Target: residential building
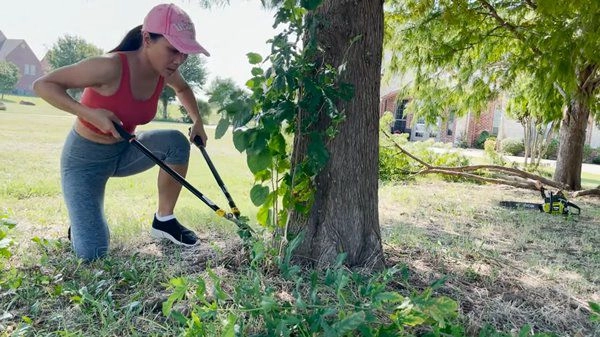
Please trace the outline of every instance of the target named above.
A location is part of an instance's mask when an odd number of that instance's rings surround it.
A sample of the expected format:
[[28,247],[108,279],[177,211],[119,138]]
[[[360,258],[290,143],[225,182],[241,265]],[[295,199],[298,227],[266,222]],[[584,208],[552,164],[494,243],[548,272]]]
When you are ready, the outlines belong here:
[[15,92],[16,94],[27,95],[33,95],[33,84],[36,79],[43,75],[41,64],[34,52],[31,49],[25,40],[21,39],[8,39],[0,30],[0,61],[8,61],[14,63],[19,68],[20,78],[16,85]]
[[[502,97],[490,102],[485,110],[478,113],[472,112],[459,117],[449,111],[444,119],[439,118],[435,125],[428,124],[423,118],[414,119],[412,114],[405,113],[405,107],[410,98],[398,97],[398,90],[390,86],[382,88],[382,95],[380,101],[380,114],[390,110],[394,115],[394,121],[390,131],[398,133],[408,133],[411,141],[431,139],[440,142],[451,143],[456,146],[461,145],[471,146],[484,130],[500,139],[511,138],[523,139],[524,133],[523,127],[518,121],[506,115],[506,100]],[[586,137],[586,144],[594,148],[600,147],[600,129],[590,116]]]

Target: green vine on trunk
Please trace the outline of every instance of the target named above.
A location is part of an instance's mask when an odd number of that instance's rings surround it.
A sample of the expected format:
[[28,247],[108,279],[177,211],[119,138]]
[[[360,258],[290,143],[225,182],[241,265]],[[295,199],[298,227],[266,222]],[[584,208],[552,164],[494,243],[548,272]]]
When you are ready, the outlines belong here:
[[[316,176],[325,166],[329,158],[326,143],[337,134],[338,126],[344,119],[344,113],[337,108],[339,100],[350,100],[354,94],[354,87],[339,80],[340,70],[323,62],[323,51],[318,48],[316,35],[320,17],[308,14],[321,4],[321,0],[286,0],[279,8],[275,16],[274,28],[282,28],[281,32],[268,41],[271,45],[271,53],[265,58],[255,53],[246,54],[252,66],[252,77],[246,84],[252,95],[235,95],[229,104],[223,108],[216,133],[217,138],[222,137],[230,126],[234,125],[233,138],[235,147],[241,152],[246,151],[248,167],[254,175],[255,183],[250,192],[252,202],[259,207],[257,219],[260,224],[273,229],[286,224],[289,211],[307,212],[312,204],[315,188],[313,183]],[[307,146],[299,159],[292,158],[292,142],[293,136],[306,140]]]

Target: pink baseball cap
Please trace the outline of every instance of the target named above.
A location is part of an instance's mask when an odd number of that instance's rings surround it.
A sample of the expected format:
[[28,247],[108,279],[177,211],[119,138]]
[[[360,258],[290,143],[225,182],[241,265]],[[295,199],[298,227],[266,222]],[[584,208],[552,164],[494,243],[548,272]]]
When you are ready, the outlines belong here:
[[186,54],[195,54],[202,53],[209,57],[210,55],[207,50],[198,43],[195,38],[195,27],[189,16],[180,8],[173,4],[161,4],[152,8],[145,18],[143,23],[142,30],[151,33],[161,34],[180,52]]

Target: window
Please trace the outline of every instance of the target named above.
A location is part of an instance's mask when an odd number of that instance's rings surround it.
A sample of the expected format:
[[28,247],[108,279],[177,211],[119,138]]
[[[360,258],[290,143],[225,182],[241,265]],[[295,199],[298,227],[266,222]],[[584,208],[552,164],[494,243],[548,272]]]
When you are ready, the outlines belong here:
[[30,75],[35,76],[36,74],[36,69],[35,65],[30,65]]
[[25,64],[24,67],[24,75],[29,75],[29,64]]
[[497,136],[498,136],[500,124],[501,124],[502,110],[501,105],[497,104],[494,112],[493,119],[492,131],[492,135]]

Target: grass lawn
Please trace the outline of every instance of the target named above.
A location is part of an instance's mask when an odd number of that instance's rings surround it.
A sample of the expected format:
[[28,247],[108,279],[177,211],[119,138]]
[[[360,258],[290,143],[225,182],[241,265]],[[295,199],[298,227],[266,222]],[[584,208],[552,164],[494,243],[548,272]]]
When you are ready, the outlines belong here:
[[[150,239],[149,229],[156,202],[156,168],[135,176],[110,180],[106,192],[105,211],[111,230],[111,249],[109,258],[84,265],[73,257],[66,236],[68,222],[60,191],[59,158],[63,142],[74,118],[32,97],[37,106],[18,105],[19,98],[6,96],[7,111],[0,111],[2,165],[0,169],[0,214],[3,210],[19,224],[9,234],[17,243],[10,248],[14,255],[5,263],[0,262],[0,336],[163,336],[179,334],[182,325],[161,314],[162,304],[172,292],[165,285],[174,277],[206,277],[208,269],[227,284],[241,268],[234,225],[221,219],[189,192],[183,191],[176,211],[180,219],[199,233],[203,245],[190,249],[182,249]],[[379,191],[380,225],[388,266],[402,266],[406,272],[406,281],[397,280],[395,290],[405,293],[420,291],[440,278],[446,278],[445,284],[434,292],[438,295],[446,295],[458,301],[460,317],[468,336],[477,336],[486,323],[506,333],[492,336],[513,336],[528,323],[532,332],[548,332],[560,336],[600,336],[600,326],[590,320],[588,301],[600,302],[600,199],[582,198],[573,201],[583,209],[580,217],[552,216],[529,211],[508,211],[497,206],[500,200],[540,202],[538,193],[501,186],[447,182],[430,176],[410,183],[382,184]],[[209,128],[208,151],[242,213],[255,223],[256,207],[250,202],[249,192],[254,180],[245,165],[245,157],[236,151],[228,134],[221,140],[214,140],[213,128]],[[227,204],[197,149],[193,149],[188,181],[225,209]],[[186,132],[185,124],[154,122],[138,129],[173,128]],[[227,317],[220,316],[206,324],[219,327]],[[587,177],[593,183],[598,177]]]

